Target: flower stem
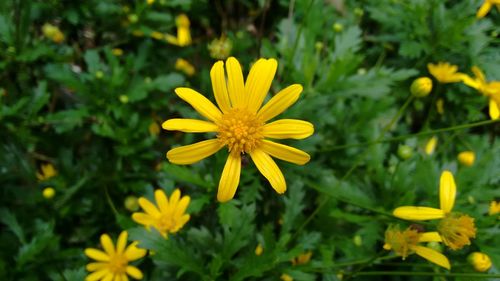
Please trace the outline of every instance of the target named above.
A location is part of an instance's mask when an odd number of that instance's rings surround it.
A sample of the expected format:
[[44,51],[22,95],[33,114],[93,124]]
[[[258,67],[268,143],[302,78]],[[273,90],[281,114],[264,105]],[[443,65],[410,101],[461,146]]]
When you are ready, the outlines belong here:
[[422,272],[417,272],[411,271],[413,272],[401,271],[367,271],[365,272],[360,272],[353,274],[356,276],[376,276],[381,275],[404,276],[424,276],[447,277],[453,277],[474,278],[500,278],[500,274],[495,274],[473,273],[456,273]]

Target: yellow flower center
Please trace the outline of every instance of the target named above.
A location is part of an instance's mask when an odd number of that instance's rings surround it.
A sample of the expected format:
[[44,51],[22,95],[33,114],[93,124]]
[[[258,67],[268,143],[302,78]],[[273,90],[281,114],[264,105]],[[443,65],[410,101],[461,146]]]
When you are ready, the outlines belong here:
[[126,268],[128,264],[128,261],[124,254],[117,254],[113,255],[112,255],[110,260],[108,264],[108,268],[112,273],[117,274],[122,274],[126,272]]
[[451,213],[441,220],[438,226],[438,230],[442,237],[444,243],[448,246],[453,250],[457,250],[461,248],[466,245],[470,245],[470,238],[475,238],[476,232],[475,224],[474,223],[474,219],[469,216],[456,213]]
[[263,138],[262,129],[264,123],[254,114],[245,109],[235,108],[224,114],[218,125],[218,131],[217,138],[223,143],[228,146],[230,152],[239,154],[242,153],[248,153],[260,145]]
[[398,227],[390,227],[385,234],[385,242],[384,249],[389,250],[393,250],[396,254],[400,256],[404,259],[411,253],[412,247],[417,245],[419,241],[420,234],[417,230],[410,227],[404,231],[400,231]]

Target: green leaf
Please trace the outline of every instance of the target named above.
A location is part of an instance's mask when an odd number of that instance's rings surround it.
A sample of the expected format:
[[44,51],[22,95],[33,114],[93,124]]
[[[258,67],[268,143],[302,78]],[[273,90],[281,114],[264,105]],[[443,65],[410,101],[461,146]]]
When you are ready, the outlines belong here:
[[170,73],[170,74],[158,76],[152,82],[150,87],[154,89],[156,89],[163,92],[168,92],[175,88],[184,84],[184,78],[185,77],[180,74],[176,73]]
[[0,208],[0,221],[4,224],[14,233],[21,243],[22,244],[26,244],[26,241],[23,229],[22,228],[19,224],[14,214],[12,213],[7,209],[2,208],[1,210]]

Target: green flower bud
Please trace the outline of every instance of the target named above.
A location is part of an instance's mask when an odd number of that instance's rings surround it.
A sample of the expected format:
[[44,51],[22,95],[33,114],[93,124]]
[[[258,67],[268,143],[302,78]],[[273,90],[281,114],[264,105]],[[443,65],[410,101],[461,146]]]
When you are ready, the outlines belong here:
[[407,145],[400,145],[398,148],[397,154],[401,159],[406,160],[412,157],[413,153],[413,148]]
[[416,97],[424,97],[430,94],[430,93],[432,89],[432,81],[430,78],[426,77],[421,77],[416,79],[415,79],[411,85],[410,90],[411,94]]

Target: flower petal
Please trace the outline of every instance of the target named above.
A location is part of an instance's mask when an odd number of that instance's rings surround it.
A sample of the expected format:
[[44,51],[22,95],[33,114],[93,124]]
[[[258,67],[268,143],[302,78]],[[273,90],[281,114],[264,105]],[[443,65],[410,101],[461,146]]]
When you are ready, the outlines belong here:
[[394,216],[402,219],[411,220],[423,220],[438,219],[443,218],[445,214],[443,210],[434,208],[426,207],[405,206],[399,207],[394,210],[393,213]]
[[200,114],[206,118],[212,121],[218,121],[222,118],[222,114],[220,110],[209,100],[201,94],[189,88],[181,88],[183,87],[175,89],[176,94],[182,99],[188,103]]
[[[121,280],[119,281],[129,281],[129,279],[126,273],[122,273],[120,276]],[[117,281],[119,280],[114,280]]]
[[145,213],[139,212],[137,212],[132,214],[132,219],[136,222],[145,226],[149,226],[154,224],[155,223],[155,219],[150,215]]
[[124,254],[128,261],[133,261],[141,258],[145,256],[147,252],[145,249],[141,249],[137,247],[138,242],[136,241],[135,241],[129,245],[126,249],[124,253]]
[[111,273],[109,274],[108,274],[101,280],[104,281],[113,281],[114,277],[115,276]]
[[251,113],[256,113],[261,106],[270,88],[276,72],[278,63],[275,59],[259,59],[252,67],[248,75],[245,86],[245,92],[248,99],[248,108]]
[[126,273],[132,277],[132,278],[137,279],[141,279],[143,278],[143,274],[142,273],[137,267],[133,266],[127,266],[126,269]]
[[179,202],[181,194],[179,189],[175,189],[171,195],[169,199],[170,211],[172,212],[177,206]]
[[127,231],[122,231],[119,236],[117,242],[116,248],[116,252],[119,254],[124,252],[127,242],[128,235]]
[[184,214],[186,215],[182,215],[177,221],[176,219],[176,224],[174,228],[169,231],[173,233],[174,233],[178,231],[189,221],[190,217],[190,215],[188,214]]
[[231,102],[233,108],[245,106],[244,102],[245,100],[245,91],[242,70],[240,65],[236,58],[231,57],[226,60],[226,67],[228,79],[228,89],[229,95]]
[[261,173],[270,183],[273,188],[277,193],[282,194],[286,191],[286,182],[283,175],[281,171],[272,158],[267,153],[260,149],[255,149],[250,153],[251,157],[255,164],[258,169]]
[[265,122],[271,119],[280,114],[297,101],[303,88],[298,84],[294,84],[282,90],[277,94],[273,97],[260,109],[258,113],[258,117],[260,117],[263,122]]
[[182,216],[185,212],[190,202],[190,197],[188,196],[183,196],[177,205],[173,213],[174,213],[174,217],[178,217]]
[[289,162],[300,165],[304,165],[310,160],[310,156],[306,153],[301,150],[285,145],[266,140],[264,140],[261,145],[261,149],[268,154],[276,158]]
[[93,259],[97,261],[101,261],[106,262],[110,260],[110,259],[109,255],[102,251],[97,249],[92,248],[88,248],[84,250],[85,255],[88,257]]
[[277,139],[289,139],[287,138],[296,139],[302,139],[306,138],[310,136],[314,133],[314,126],[309,122],[301,120],[291,119],[282,119],[266,124],[263,128],[263,134],[265,137]]
[[156,204],[158,207],[161,213],[163,213],[167,211],[168,209],[169,203],[164,191],[160,189],[156,189],[154,193]]
[[484,1],[482,5],[478,10],[476,14],[477,19],[478,18],[482,18],[490,11],[492,7],[492,3],[489,2],[491,1]]
[[162,124],[162,128],[166,130],[173,131],[179,131],[192,133],[215,132],[218,130],[218,126],[212,122],[200,120],[192,119],[185,119],[178,118],[174,119],[170,119],[166,121]]
[[473,65],[471,69],[472,71],[476,77],[480,82],[484,83],[486,82],[486,78],[484,74],[479,67]]
[[107,267],[108,263],[106,262],[92,262],[86,265],[86,270],[89,271],[97,271],[102,269],[106,267]]
[[217,139],[211,139],[184,146],[174,148],[167,152],[167,157],[170,162],[181,165],[192,164],[210,156],[220,150],[224,145]]
[[446,170],[442,172],[440,179],[440,207],[445,213],[449,213],[452,209],[454,205],[456,193],[456,186],[453,175],[450,171]]
[[88,275],[85,279],[85,281],[96,281],[100,280],[105,276],[108,274],[111,275],[113,274],[106,268],[107,269],[101,269],[103,270],[96,271]]
[[450,270],[451,266],[449,261],[446,256],[440,253],[435,250],[425,247],[416,245],[412,247],[416,254],[432,262],[449,270]]
[[109,235],[107,234],[102,234],[100,238],[101,244],[108,255],[113,255],[115,251],[115,249],[112,241]]
[[156,206],[151,202],[145,198],[143,197],[142,197],[138,199],[138,202],[142,209],[149,215],[153,217],[157,217],[160,216],[160,212]]
[[212,87],[216,101],[219,107],[223,112],[227,112],[231,109],[231,105],[228,92],[227,87],[224,70],[222,61],[217,61],[213,66],[210,72],[211,81],[212,83]]
[[421,233],[419,240],[419,242],[441,242],[442,240],[442,239],[438,232],[424,232],[426,233]]
[[491,119],[494,120],[498,119],[500,116],[500,104],[498,104],[495,100],[491,98],[489,101],[489,114]]
[[217,196],[218,201],[223,202],[229,201],[233,198],[239,183],[240,178],[241,166],[241,155],[237,154],[230,153],[225,164],[219,183],[218,191]]

